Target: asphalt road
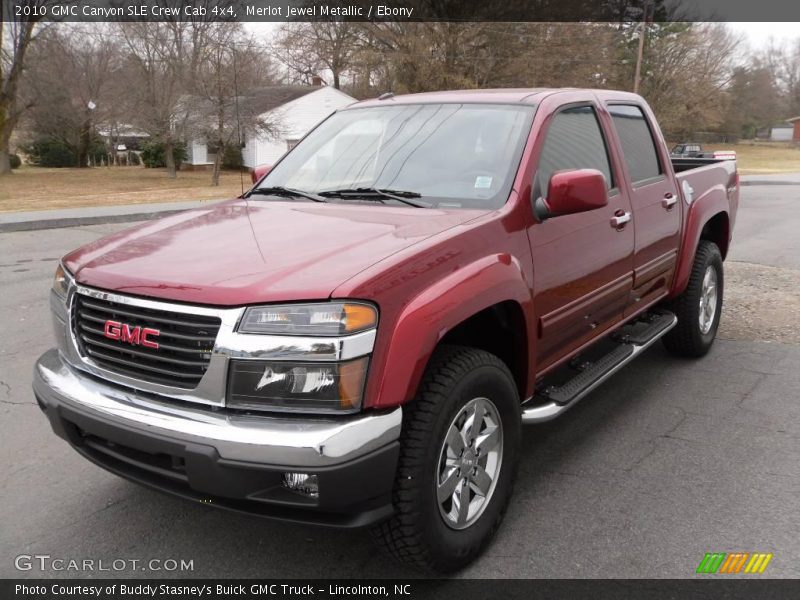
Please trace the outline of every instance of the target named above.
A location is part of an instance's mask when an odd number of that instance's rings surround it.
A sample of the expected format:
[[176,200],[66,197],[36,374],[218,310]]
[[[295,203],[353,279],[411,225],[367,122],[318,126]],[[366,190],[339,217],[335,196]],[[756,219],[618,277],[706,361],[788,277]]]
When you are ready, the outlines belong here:
[[[556,422],[526,428],[516,493],[503,527],[485,555],[459,577],[692,577],[705,552],[761,551],[775,553],[764,577],[800,577],[800,344],[762,341],[757,332],[718,340],[708,357],[698,361],[676,360],[657,345]],[[128,569],[104,576],[289,577],[404,577],[417,575],[375,551],[366,532],[329,530],[288,525],[235,515],[168,497],[124,481],[86,462],[51,432],[30,391],[30,374],[35,358],[51,346],[47,294],[57,259],[68,250],[124,226],[98,225],[79,228],[0,234],[0,439],[4,459],[0,465],[0,577],[85,576],[93,573],[16,571],[13,558],[22,554],[45,554],[55,558],[82,559],[170,559],[194,561],[192,572],[153,572]],[[797,228],[800,224],[800,186],[746,187],[731,259],[757,267],[800,270]],[[726,331],[737,332],[736,324],[726,323]]]

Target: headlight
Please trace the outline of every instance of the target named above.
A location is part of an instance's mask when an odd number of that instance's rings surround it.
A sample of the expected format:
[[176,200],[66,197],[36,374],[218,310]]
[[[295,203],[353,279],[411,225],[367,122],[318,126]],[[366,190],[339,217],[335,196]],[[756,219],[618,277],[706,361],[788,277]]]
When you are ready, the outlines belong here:
[[52,287],[53,291],[59,296],[64,299],[66,299],[71,278],[61,264],[59,264],[56,270]]
[[312,412],[354,412],[360,409],[367,370],[368,356],[342,363],[270,361],[254,360],[231,360],[228,382],[227,407],[240,409]]
[[378,315],[375,307],[366,303],[346,302],[326,302],[327,303],[279,305],[248,308],[245,312],[239,327],[239,333],[286,335],[307,335],[332,336],[352,334],[376,327]]

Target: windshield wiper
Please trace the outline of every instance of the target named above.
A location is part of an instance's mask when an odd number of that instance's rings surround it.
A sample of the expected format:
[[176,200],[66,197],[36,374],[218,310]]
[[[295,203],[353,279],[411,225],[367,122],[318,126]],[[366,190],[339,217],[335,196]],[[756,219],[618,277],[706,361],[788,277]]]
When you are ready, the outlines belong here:
[[368,187],[354,188],[322,191],[318,194],[323,197],[354,198],[381,201],[385,198],[392,199],[417,208],[428,208],[425,205],[409,200],[409,198],[422,198],[421,194],[411,191],[372,188]]
[[319,196],[315,194],[296,189],[277,186],[272,187],[256,188],[250,191],[249,195],[258,194],[279,196],[288,197],[300,197],[312,200],[316,202],[326,202],[325,198]]

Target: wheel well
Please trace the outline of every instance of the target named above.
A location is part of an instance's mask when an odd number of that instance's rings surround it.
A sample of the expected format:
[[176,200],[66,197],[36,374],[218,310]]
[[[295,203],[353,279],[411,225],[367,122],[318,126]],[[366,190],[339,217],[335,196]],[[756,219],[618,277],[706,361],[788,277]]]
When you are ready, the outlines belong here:
[[714,242],[719,248],[723,259],[726,257],[730,237],[729,234],[729,219],[727,213],[721,212],[713,216],[704,226],[700,236],[700,240],[706,240]]
[[523,398],[526,390],[528,373],[528,351],[525,321],[522,309],[519,304],[513,301],[507,301],[496,304],[481,311],[458,324],[445,335],[439,344],[453,344],[482,349],[495,355],[506,364],[514,377],[521,398]]

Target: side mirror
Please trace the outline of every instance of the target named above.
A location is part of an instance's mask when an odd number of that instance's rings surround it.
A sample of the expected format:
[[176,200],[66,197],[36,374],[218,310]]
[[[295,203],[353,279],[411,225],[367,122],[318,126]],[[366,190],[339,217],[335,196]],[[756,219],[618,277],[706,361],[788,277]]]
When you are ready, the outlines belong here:
[[260,165],[255,167],[251,173],[251,179],[253,184],[255,184],[271,171],[273,165]]
[[578,169],[574,170],[557,171],[551,175],[546,198],[537,198],[534,204],[534,212],[540,221],[552,217],[589,211],[606,206],[608,202],[608,194],[605,176],[597,169]]

